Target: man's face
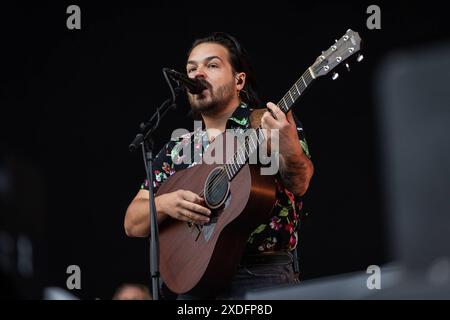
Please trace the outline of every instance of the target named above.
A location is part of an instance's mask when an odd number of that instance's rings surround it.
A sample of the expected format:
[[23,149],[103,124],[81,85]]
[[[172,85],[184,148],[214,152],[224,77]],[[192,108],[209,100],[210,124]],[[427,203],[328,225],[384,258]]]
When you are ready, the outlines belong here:
[[235,80],[233,76],[233,72],[232,67],[229,61],[229,54],[227,49],[221,45],[214,43],[202,43],[194,48],[189,55],[186,68],[188,76],[192,78],[199,78],[205,80],[207,88],[201,93],[196,95],[188,94],[189,102],[194,110],[202,114],[212,114],[220,110],[237,96]]

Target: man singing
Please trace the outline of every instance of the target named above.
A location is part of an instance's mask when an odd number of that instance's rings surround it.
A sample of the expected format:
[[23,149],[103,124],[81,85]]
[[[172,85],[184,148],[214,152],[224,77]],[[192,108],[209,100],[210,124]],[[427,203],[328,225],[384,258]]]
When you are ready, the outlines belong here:
[[[286,114],[274,103],[268,102],[266,111],[261,119],[261,128],[269,130],[278,130],[279,138],[279,169],[273,187],[276,191],[276,201],[271,211],[270,219],[264,224],[259,225],[248,237],[246,248],[237,272],[226,290],[215,298],[242,298],[247,290],[298,282],[298,277],[293,268],[294,259],[292,253],[296,248],[298,239],[297,234],[302,208],[302,197],[307,190],[314,170],[301,124],[294,117],[291,111]],[[187,144],[192,144],[194,149],[204,149],[219,134],[228,129],[251,129],[249,118],[253,108],[262,107],[256,93],[254,76],[247,52],[234,37],[224,33],[215,33],[209,36],[195,41],[188,53],[186,68],[188,77],[201,79],[208,88],[199,94],[188,94],[189,100],[193,113],[200,116],[205,130],[197,130],[165,145],[154,160],[153,167],[154,191],[172,174],[196,164],[185,160],[185,155],[180,155],[180,149]],[[206,207],[203,197],[188,190],[178,190],[155,197],[158,223],[170,218],[203,225],[209,223],[211,211]],[[149,235],[149,201],[148,182],[145,181],[127,209],[124,223],[126,234],[131,237],[145,237]],[[196,298],[186,295],[180,298]]]

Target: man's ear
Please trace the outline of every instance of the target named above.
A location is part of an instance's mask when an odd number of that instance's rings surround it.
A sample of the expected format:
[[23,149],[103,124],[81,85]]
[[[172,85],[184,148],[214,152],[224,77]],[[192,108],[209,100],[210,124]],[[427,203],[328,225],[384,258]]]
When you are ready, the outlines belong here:
[[245,85],[246,78],[246,74],[243,72],[239,73],[237,73],[235,77],[236,80],[236,84],[237,88],[239,91],[243,89]]

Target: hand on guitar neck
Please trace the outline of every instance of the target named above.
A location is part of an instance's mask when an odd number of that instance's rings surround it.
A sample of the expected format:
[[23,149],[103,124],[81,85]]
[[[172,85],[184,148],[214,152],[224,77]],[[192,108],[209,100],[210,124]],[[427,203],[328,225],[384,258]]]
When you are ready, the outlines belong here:
[[[177,191],[161,195],[155,198],[155,205],[158,213],[157,218],[159,224],[168,216],[178,220],[195,223],[201,225],[210,222],[208,217],[212,212],[204,206],[204,200],[199,195],[187,190],[177,190]],[[127,209],[124,225],[125,224],[126,235],[133,237],[145,237],[149,235],[149,208],[148,204],[149,198],[149,192],[146,190],[140,190]]]
[[278,130],[279,135],[278,140],[279,144],[274,148],[279,152],[281,156],[289,156],[301,153],[300,145],[298,143],[298,138],[296,124],[291,111],[285,114],[276,104],[269,102],[267,105],[267,110],[261,118],[261,127],[265,136],[267,141],[267,145],[262,145],[263,148],[267,148],[267,154],[270,154],[271,150],[271,136],[272,138],[271,130]]

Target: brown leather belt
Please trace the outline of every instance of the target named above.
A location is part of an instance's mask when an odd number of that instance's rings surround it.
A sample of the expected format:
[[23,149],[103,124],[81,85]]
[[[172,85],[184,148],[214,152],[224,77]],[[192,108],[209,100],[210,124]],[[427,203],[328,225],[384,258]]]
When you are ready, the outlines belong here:
[[276,251],[274,252],[266,252],[258,254],[245,254],[241,259],[240,264],[241,266],[260,265],[285,265],[293,263],[293,258],[291,253],[284,251]]

